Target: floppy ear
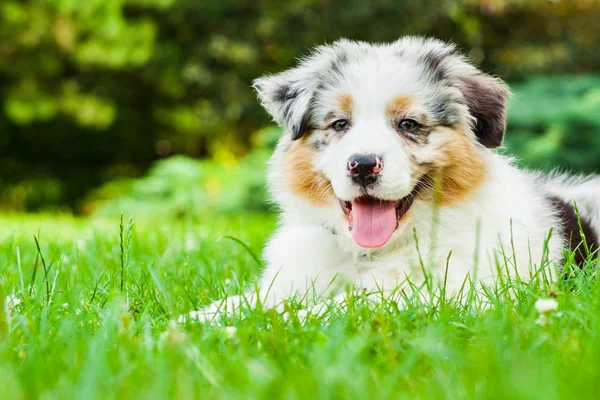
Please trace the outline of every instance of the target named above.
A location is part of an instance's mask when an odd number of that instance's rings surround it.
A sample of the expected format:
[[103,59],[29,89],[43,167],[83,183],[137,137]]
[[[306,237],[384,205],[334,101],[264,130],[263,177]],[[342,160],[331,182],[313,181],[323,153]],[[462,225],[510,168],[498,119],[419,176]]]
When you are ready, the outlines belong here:
[[476,73],[459,76],[460,88],[467,106],[471,115],[475,118],[474,131],[480,143],[489,148],[501,147],[504,136],[506,127],[506,102],[510,92],[507,86],[500,80],[479,72]]

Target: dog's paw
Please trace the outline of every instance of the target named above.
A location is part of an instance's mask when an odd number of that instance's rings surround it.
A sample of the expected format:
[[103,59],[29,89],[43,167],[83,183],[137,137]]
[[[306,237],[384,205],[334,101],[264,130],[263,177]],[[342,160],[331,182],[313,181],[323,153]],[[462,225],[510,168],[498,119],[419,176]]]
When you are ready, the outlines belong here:
[[219,313],[219,309],[215,305],[211,305],[203,309],[192,311],[187,314],[183,314],[178,317],[178,323],[185,323],[189,320],[190,321],[202,323],[211,322],[217,319]]
[[240,296],[232,296],[225,299],[219,300],[200,310],[191,311],[187,314],[183,314],[178,317],[178,323],[184,323],[188,321],[203,323],[220,323],[220,320],[224,317],[231,316],[239,314],[242,297]]

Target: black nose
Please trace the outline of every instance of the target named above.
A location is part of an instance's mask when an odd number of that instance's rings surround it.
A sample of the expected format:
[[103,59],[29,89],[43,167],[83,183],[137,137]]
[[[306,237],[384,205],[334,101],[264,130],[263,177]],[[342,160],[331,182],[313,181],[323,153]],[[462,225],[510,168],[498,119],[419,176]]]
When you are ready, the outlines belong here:
[[348,174],[354,182],[364,187],[372,184],[376,182],[383,167],[383,163],[381,158],[374,154],[354,154],[349,158],[347,166]]

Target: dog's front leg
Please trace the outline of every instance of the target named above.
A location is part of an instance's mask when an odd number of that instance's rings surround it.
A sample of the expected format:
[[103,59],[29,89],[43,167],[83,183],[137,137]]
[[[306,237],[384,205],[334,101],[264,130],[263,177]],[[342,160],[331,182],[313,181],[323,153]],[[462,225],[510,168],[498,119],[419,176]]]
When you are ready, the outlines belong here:
[[258,290],[250,290],[242,295],[216,301],[204,309],[190,313],[188,317],[202,322],[216,319],[225,314],[237,314],[241,308],[253,308],[260,302],[264,310],[276,307],[281,308],[284,300],[292,299],[307,305],[314,304],[347,282],[342,265],[346,260],[345,255],[338,248],[335,237],[330,231],[319,225],[308,225],[294,224],[292,225],[283,225],[270,240],[265,249],[264,256],[267,265],[259,281]]

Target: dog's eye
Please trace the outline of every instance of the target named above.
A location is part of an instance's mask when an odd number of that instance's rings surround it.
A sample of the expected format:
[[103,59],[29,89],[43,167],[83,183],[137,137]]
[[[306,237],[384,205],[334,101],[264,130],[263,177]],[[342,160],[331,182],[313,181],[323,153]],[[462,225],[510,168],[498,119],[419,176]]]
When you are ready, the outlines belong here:
[[410,132],[418,128],[420,124],[416,121],[412,119],[402,119],[398,124],[398,128],[404,131]]
[[349,121],[345,119],[341,119],[333,122],[331,126],[334,130],[339,132],[342,131],[346,130],[349,126]]

